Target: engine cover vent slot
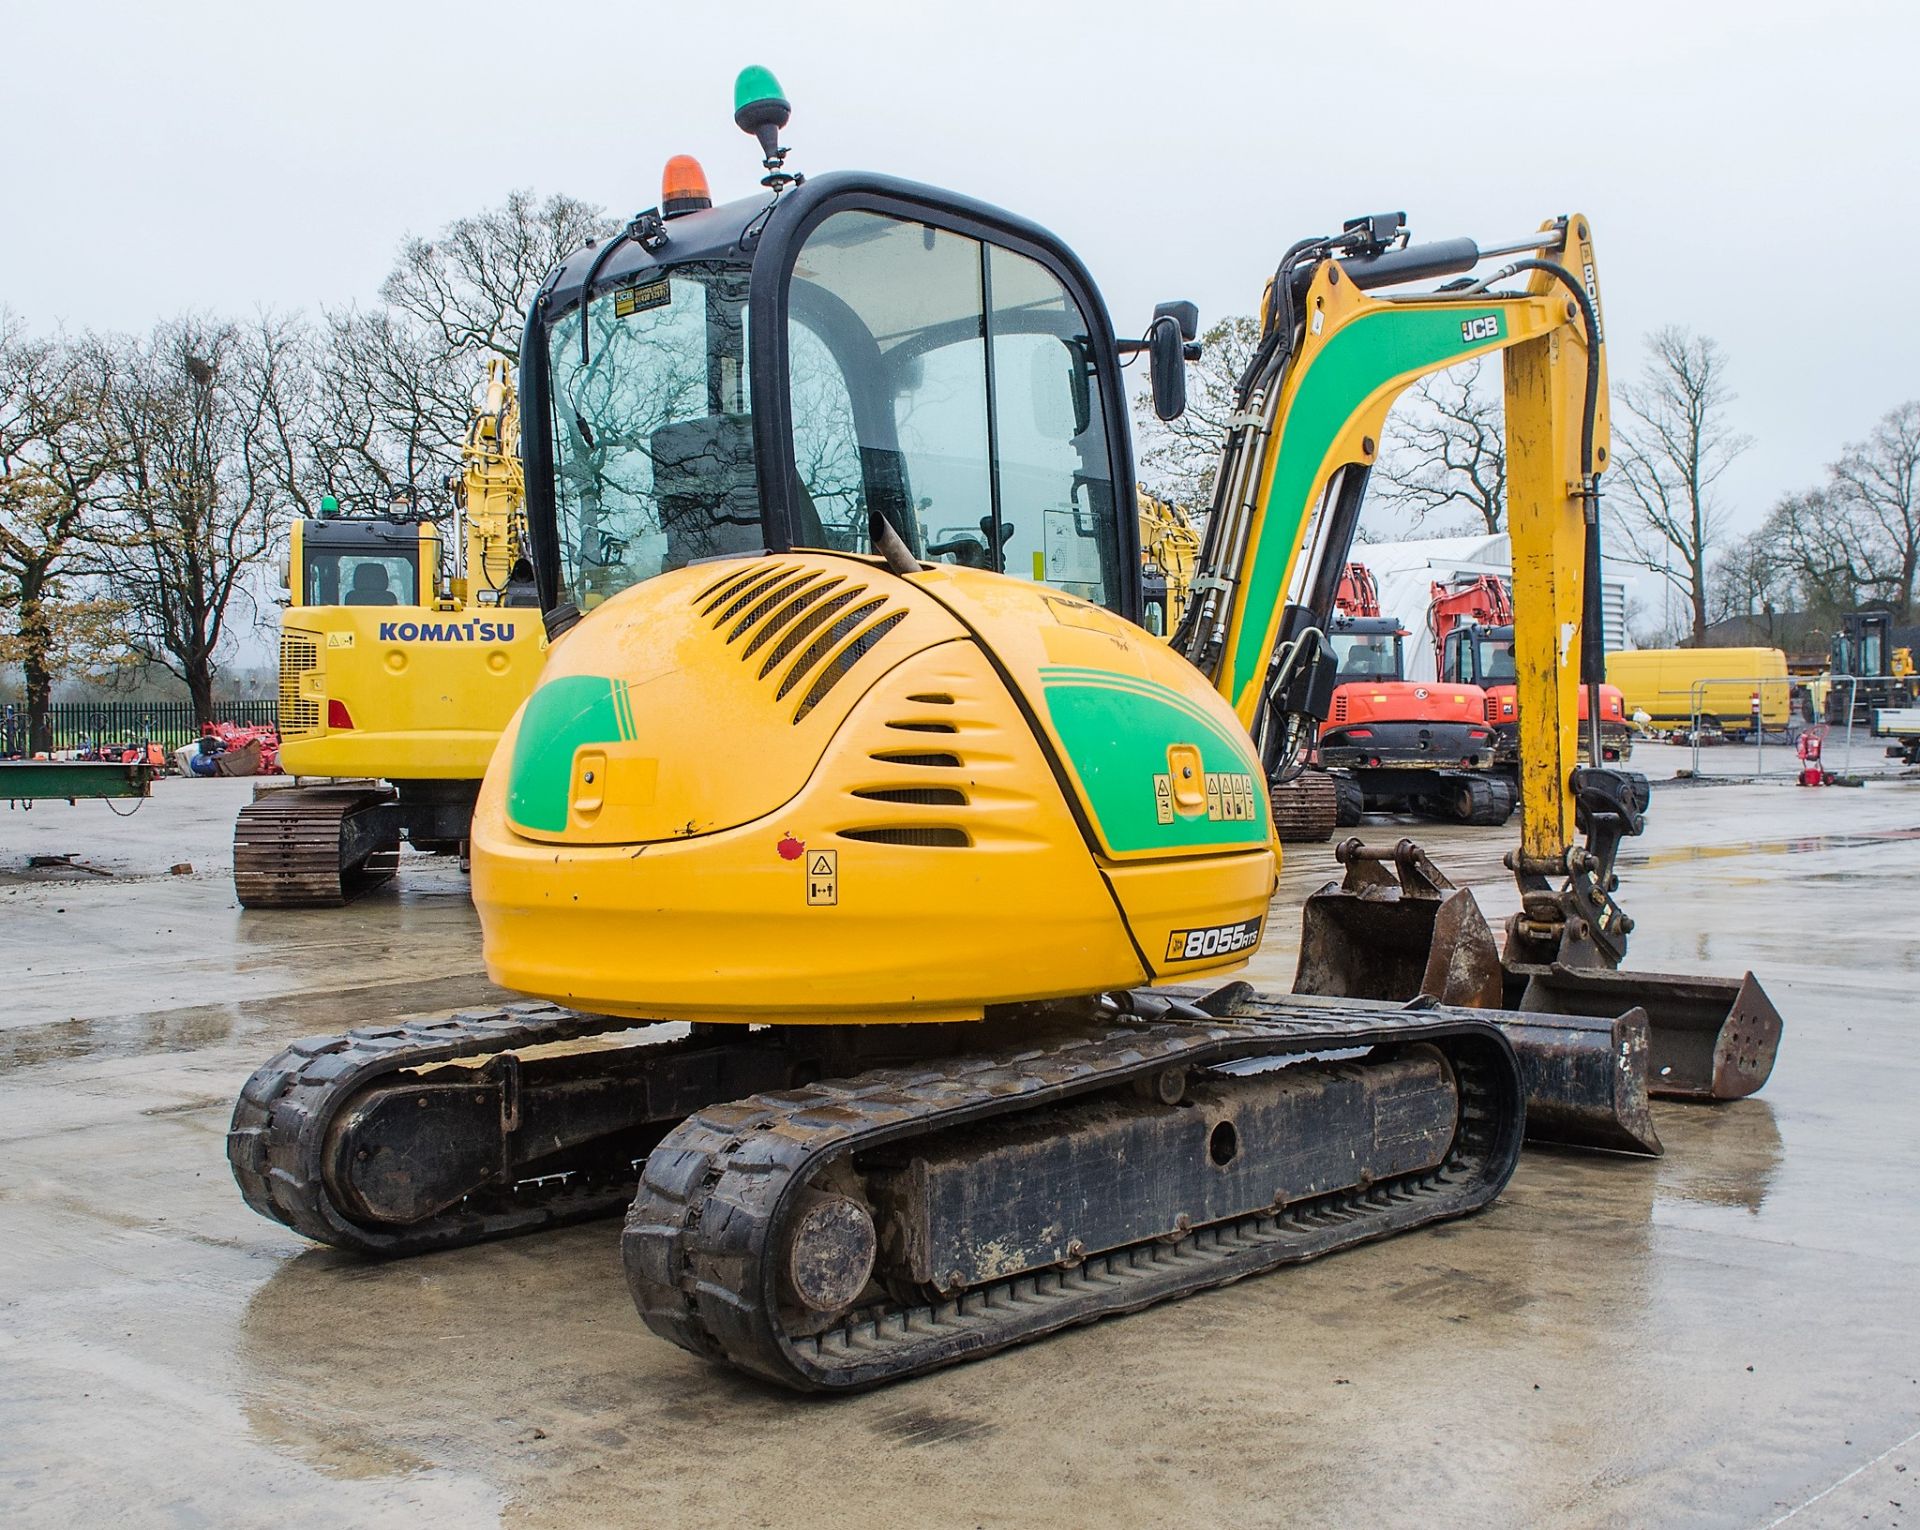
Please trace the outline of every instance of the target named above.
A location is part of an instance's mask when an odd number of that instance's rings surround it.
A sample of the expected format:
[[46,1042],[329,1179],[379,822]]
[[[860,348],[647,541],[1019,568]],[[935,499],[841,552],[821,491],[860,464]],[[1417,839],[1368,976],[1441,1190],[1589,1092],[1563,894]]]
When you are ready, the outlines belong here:
[[712,616],[713,626],[718,630],[755,600],[799,571],[789,566],[776,565],[746,582],[730,589],[704,613]]
[[874,752],[868,757],[880,763],[939,768],[961,768],[962,760],[953,753],[923,752],[902,750]]
[[762,621],[767,615],[808,585],[825,576],[818,571],[793,571],[792,576],[779,579],[772,586],[763,588],[758,597],[746,608],[727,635],[727,641],[730,646]]
[[949,734],[958,732],[956,725],[942,721],[890,721],[885,725],[889,728],[900,731]]
[[944,826],[922,827],[888,827],[841,829],[836,836],[841,839],[898,846],[923,847],[967,848],[971,846],[971,837],[962,829]]
[[967,806],[969,800],[963,791],[947,787],[890,787],[885,788],[856,789],[850,794],[864,800],[919,806]]
[[[890,631],[906,619],[905,611],[896,611],[884,616],[862,631],[836,653],[816,677],[796,710],[793,720],[797,725],[854,666],[868,652]],[[835,639],[835,635],[884,604],[877,601],[858,608],[835,624],[813,647],[818,648]],[[805,656],[796,667],[796,673],[808,666],[810,661]],[[795,676],[781,686],[780,694],[785,695]]]
[[[826,582],[801,587],[765,619],[746,645],[741,655],[743,662],[757,652],[779,632],[821,598],[840,588],[845,580],[833,577]],[[777,661],[769,659],[768,669]]]
[[941,693],[922,693],[907,695],[906,700],[918,704],[950,706],[956,704],[955,699],[951,694]]
[[763,576],[768,571],[764,565],[754,565],[744,570],[730,569],[717,580],[697,593],[690,602],[706,614],[742,586]]
[[757,673],[764,680],[777,667],[801,648],[818,629],[829,622],[839,612],[866,592],[866,586],[856,586],[845,590],[818,604],[799,618],[773,646]]

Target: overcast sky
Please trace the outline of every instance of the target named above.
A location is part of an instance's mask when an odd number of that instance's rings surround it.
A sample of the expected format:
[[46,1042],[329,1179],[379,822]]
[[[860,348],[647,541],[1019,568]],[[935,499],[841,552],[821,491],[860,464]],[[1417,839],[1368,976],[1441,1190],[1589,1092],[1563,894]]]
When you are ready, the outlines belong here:
[[1376,0],[1365,6],[1014,3],[688,3],[552,7],[484,0],[458,5],[5,0],[6,92],[0,99],[0,300],[38,326],[138,328],[177,310],[309,309],[371,298],[401,238],[498,202],[511,187],[570,192],[624,214],[657,202],[660,163],[678,151],[700,157],[721,201],[752,190],[758,156],[731,123],[731,81],[743,63],[772,66],[793,102],[794,169],[874,168],[970,193],[1049,224],[1085,257],[1125,333],[1165,297],[1193,297],[1207,319],[1249,310],[1282,248],[1358,212],[1405,208],[1418,237],[1504,241],[1565,210],[1593,217],[1615,379],[1637,369],[1644,333],[1677,322],[1715,336],[1730,354],[1735,422],[1757,442],[1725,483],[1738,523],[1752,525],[1780,491],[1812,482],[1839,447],[1920,388],[1920,308],[1914,301],[1920,7],[1835,0],[1813,5],[1690,1],[1492,8]]

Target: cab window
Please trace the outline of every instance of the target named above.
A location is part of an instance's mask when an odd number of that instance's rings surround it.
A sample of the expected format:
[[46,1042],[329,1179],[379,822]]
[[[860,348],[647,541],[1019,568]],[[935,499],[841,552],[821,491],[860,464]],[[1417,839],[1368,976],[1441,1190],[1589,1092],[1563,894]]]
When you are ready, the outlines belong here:
[[395,606],[419,604],[415,558],[402,554],[381,555],[343,552],[313,552],[306,556],[306,579],[302,599],[305,605]]
[[1482,685],[1515,684],[1517,679],[1513,639],[1494,640],[1487,639],[1480,643],[1480,673],[1477,678]]
[[1363,634],[1336,634],[1330,638],[1338,662],[1337,679],[1342,682],[1372,680],[1397,680],[1400,675],[1400,639],[1392,633]]
[[1118,605],[1123,596],[1107,429],[1092,376],[1090,326],[1069,293],[1046,267],[1022,255],[948,230],[867,212],[830,215],[810,234],[796,257],[789,299],[789,394],[794,422],[796,543],[865,551],[869,511],[883,512],[917,556],[1031,578],[1098,603]]
[[637,582],[705,558],[756,552],[764,546],[745,359],[748,270],[717,262],[689,262],[659,270],[599,296],[555,322],[549,335],[556,514],[563,594],[584,609]]

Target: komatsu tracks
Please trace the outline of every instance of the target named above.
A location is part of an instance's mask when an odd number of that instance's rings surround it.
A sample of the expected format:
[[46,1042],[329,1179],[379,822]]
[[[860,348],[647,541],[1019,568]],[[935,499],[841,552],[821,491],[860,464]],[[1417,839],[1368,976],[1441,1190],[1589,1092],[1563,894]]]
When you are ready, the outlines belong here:
[[[1222,1019],[1163,995],[1142,993],[1032,1010],[945,1036],[829,1026],[781,1033],[703,1026],[689,1037],[521,1059],[518,1052],[625,1031],[631,1024],[530,1003],[297,1042],[252,1077],[235,1110],[228,1155],[249,1205],[316,1240],[389,1257],[474,1242],[614,1212],[639,1183],[622,1243],[630,1283],[648,1325],[685,1347],[794,1388],[835,1390],[869,1386],[1484,1206],[1506,1184],[1519,1150],[1523,1111],[1515,1055],[1497,1027],[1467,1011],[1354,1006],[1340,1014],[1270,999],[1258,1020]],[[837,1065],[912,1045],[914,1060],[837,1076]],[[1077,1187],[1066,1222],[1050,1206],[1063,1174]]]
[[367,784],[318,787],[283,787],[263,793],[239,812],[234,831],[234,885],[240,903],[247,909],[338,906],[392,878],[398,869],[399,835],[378,809],[394,799],[394,789]]

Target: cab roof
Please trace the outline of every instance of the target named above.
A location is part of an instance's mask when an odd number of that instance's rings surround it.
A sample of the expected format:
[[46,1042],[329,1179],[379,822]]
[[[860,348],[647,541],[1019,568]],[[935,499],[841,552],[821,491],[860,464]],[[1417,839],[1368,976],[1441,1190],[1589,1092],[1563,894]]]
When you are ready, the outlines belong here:
[[[549,321],[580,304],[583,287],[591,272],[593,295],[635,282],[653,272],[688,262],[707,261],[749,265],[768,232],[802,228],[815,208],[833,199],[861,194],[889,204],[909,217],[916,207],[985,227],[1015,240],[1047,246],[1094,294],[1099,291],[1066,244],[1039,225],[987,203],[908,180],[867,172],[837,171],[811,177],[776,198],[765,192],[665,220],[666,244],[657,252],[648,252],[637,240],[623,239],[608,253],[604,240],[572,252],[547,278],[537,306]],[[593,269],[604,251],[604,263]]]

